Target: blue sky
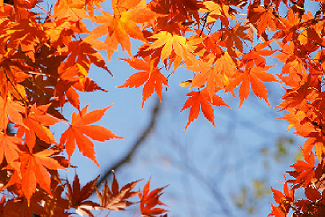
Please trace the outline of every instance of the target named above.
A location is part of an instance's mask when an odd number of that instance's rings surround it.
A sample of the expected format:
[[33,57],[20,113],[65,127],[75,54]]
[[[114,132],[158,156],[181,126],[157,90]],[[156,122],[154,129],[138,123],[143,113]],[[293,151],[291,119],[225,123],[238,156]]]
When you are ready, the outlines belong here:
[[[181,69],[168,79],[170,87],[163,95],[162,109],[156,129],[138,150],[131,163],[116,172],[117,179],[122,185],[135,180],[144,179],[138,187],[142,187],[151,176],[153,189],[170,184],[162,198],[163,202],[168,203],[171,216],[205,216],[220,213],[219,200],[208,185],[214,185],[215,191],[220,193],[229,210],[233,210],[233,217],[247,213],[235,208],[231,195],[239,194],[243,186],[249,187],[253,193],[252,180],[266,178],[274,188],[283,188],[276,180],[283,180],[283,173],[289,169],[288,165],[293,163],[293,156],[298,149],[297,143],[286,161],[281,164],[277,163],[273,158],[262,155],[260,151],[264,148],[274,151],[277,138],[291,135],[285,131],[288,125],[284,120],[274,120],[281,115],[263,101],[252,95],[244,103],[242,108],[238,110],[239,100],[222,94],[226,102],[231,106],[232,110],[220,106],[215,109],[215,127],[200,114],[199,118],[192,123],[184,133],[183,130],[187,121],[188,111],[179,113],[186,99],[185,95],[189,89],[178,87],[179,82],[187,79],[190,72],[185,69]],[[79,166],[76,170],[83,185],[93,179],[111,165],[125,155],[128,150],[148,123],[151,110],[158,97],[154,94],[146,103],[143,110],[141,106],[141,99],[142,89],[119,89],[114,87],[123,83],[134,71],[125,63],[114,58],[126,56],[119,48],[108,65],[113,74],[114,78],[101,69],[92,68],[90,76],[100,85],[109,92],[81,93],[81,108],[90,102],[89,110],[103,108],[113,103],[113,107],[107,111],[105,116],[98,124],[105,126],[119,136],[125,136],[124,140],[113,140],[103,143],[95,142],[95,147],[97,159],[102,168],[97,167],[92,161],[75,152],[72,158],[72,164]],[[276,84],[268,84],[271,105],[275,106],[283,92]],[[271,195],[265,199],[261,200],[256,216],[267,215],[271,209],[267,201],[272,201]],[[110,216],[131,216],[135,210],[131,209],[130,213],[112,212]],[[68,118],[75,108],[68,107],[63,109]],[[70,169],[68,177],[72,181],[74,174],[74,169]],[[270,164],[266,169],[265,164]]]
[[[183,132],[188,116],[188,110],[178,114],[187,98],[185,94],[190,91],[177,85],[181,82],[192,78],[192,72],[180,67],[175,74],[169,77],[169,88],[163,92],[161,108],[161,113],[158,119],[158,124],[154,131],[137,151],[131,162],[116,173],[117,179],[121,185],[140,179],[145,179],[137,186],[142,188],[146,181],[151,177],[152,189],[170,184],[161,200],[169,206],[170,216],[222,216],[229,211],[234,216],[246,216],[246,212],[236,208],[232,199],[232,195],[238,194],[244,186],[248,187],[250,192],[254,191],[252,180],[266,178],[274,188],[281,189],[282,185],[276,182],[283,179],[283,173],[289,169],[288,165],[294,163],[294,156],[298,149],[298,144],[303,145],[303,139],[296,139],[294,145],[289,150],[288,159],[282,159],[282,163],[277,163],[272,154],[275,150],[275,145],[278,138],[290,136],[286,131],[288,124],[284,121],[275,119],[283,114],[270,107],[263,101],[251,94],[238,111],[239,100],[229,95],[219,93],[232,108],[216,107],[215,112],[215,127],[201,115]],[[95,142],[96,155],[101,168],[97,167],[92,161],[75,152],[72,157],[72,164],[78,166],[77,170],[81,183],[85,184],[96,177],[125,154],[148,123],[151,110],[158,97],[154,94],[141,109],[142,89],[119,89],[114,87],[124,83],[127,78],[135,72],[128,64],[117,59],[129,57],[119,47],[112,57],[112,61],[107,63],[114,76],[114,79],[105,71],[95,67],[91,68],[90,76],[103,88],[109,92],[81,93],[81,109],[90,102],[89,111],[104,108],[113,103],[113,107],[107,111],[103,119],[96,124],[105,126],[119,136],[125,136],[124,140],[114,140],[103,143]],[[275,106],[280,102],[278,98],[285,92],[277,84],[268,84],[270,105]],[[267,198],[262,198],[258,204],[259,211],[254,216],[266,216],[271,210],[268,201],[273,202],[271,194]],[[58,141],[67,126],[58,125],[52,128]],[[110,216],[132,216],[136,208],[126,213],[112,212]],[[70,106],[64,106],[65,117],[70,119],[72,111],[77,111]],[[67,176],[72,182],[75,169],[70,169],[68,173],[63,172],[62,177]],[[280,66],[275,66],[271,72],[275,74],[280,72]],[[261,149],[268,149],[271,154],[267,156],[262,154]],[[104,3],[103,8],[109,10],[109,4]],[[272,59],[268,65],[275,64]],[[170,72],[164,72],[166,77]],[[133,48],[134,54],[137,49]],[[105,53],[102,53],[106,60]]]

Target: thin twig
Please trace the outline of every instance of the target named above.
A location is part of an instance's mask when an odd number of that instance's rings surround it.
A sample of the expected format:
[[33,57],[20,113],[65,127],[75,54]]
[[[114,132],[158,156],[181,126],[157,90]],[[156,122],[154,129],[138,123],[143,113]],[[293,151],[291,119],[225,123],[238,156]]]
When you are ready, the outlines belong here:
[[204,29],[206,25],[207,21],[207,18],[210,12],[208,12],[208,14],[207,12],[203,18],[203,22],[204,20],[203,26],[200,33],[199,37],[201,37]]

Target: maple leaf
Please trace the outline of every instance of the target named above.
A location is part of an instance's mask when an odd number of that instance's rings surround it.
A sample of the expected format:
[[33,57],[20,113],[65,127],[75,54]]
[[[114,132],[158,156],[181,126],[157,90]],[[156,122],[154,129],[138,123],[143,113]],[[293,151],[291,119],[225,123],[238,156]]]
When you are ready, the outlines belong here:
[[88,18],[87,12],[85,9],[85,2],[76,0],[67,0],[69,1],[63,0],[57,0],[55,4],[53,10],[53,15],[51,16],[58,20],[55,22],[62,22],[62,20],[68,23],[79,23],[84,18]]
[[[21,84],[20,83],[27,79],[30,75],[26,72],[35,70],[34,69],[34,68],[26,66],[23,66],[24,64],[22,60],[16,60],[15,57],[9,58],[5,56],[11,56],[10,52],[6,52],[8,53],[4,56],[5,55],[0,55],[1,57],[0,82],[0,86],[2,93],[6,93],[8,92],[13,95],[16,99],[21,99],[25,100],[27,99],[23,96],[27,96],[26,95],[25,87]],[[0,25],[0,29],[2,28]],[[6,42],[7,44],[7,39]]]
[[161,48],[161,57],[162,61],[166,60],[171,54],[173,50],[178,56],[179,56],[183,59],[188,60],[190,60],[194,58],[192,46],[188,43],[186,38],[182,36],[174,34],[169,33],[171,32],[164,31],[160,31],[160,32],[154,35],[149,37],[149,38],[154,39],[156,39],[153,43],[152,42],[146,50],[156,49]]
[[217,95],[213,95],[212,98],[208,95],[207,88],[205,88],[202,90],[197,92],[193,91],[185,95],[190,97],[185,103],[183,107],[180,112],[181,112],[186,109],[191,107],[189,114],[188,122],[187,123],[184,130],[185,131],[190,123],[194,121],[198,116],[200,111],[201,110],[205,117],[215,126],[214,121],[214,110],[211,105],[220,106],[226,106],[230,108],[223,100],[222,98]]
[[60,80],[56,85],[54,95],[58,97],[59,104],[61,108],[63,107],[66,102],[66,98],[67,98],[70,104],[79,110],[80,108],[80,104],[79,95],[75,89],[73,88],[78,81],[74,82],[70,82],[62,80]]
[[78,212],[85,213],[91,216],[93,216],[93,215],[89,210],[90,206],[91,208],[100,207],[100,205],[96,203],[89,200],[85,201],[87,199],[91,196],[95,189],[97,180],[99,177],[98,175],[96,179],[95,179],[89,182],[84,186],[81,188],[78,176],[76,173],[75,175],[72,187],[69,182],[67,182],[67,186],[68,192],[66,192],[67,199],[70,201],[71,206],[78,210],[76,211]]
[[144,102],[151,96],[155,90],[161,102],[162,86],[162,84],[168,86],[167,80],[165,76],[161,74],[157,66],[152,66],[152,62],[150,58],[148,57],[147,57],[143,59],[145,60],[137,59],[122,59],[122,60],[127,62],[130,66],[136,69],[141,71],[131,75],[123,85],[117,86],[117,88],[124,88],[126,87],[131,88],[135,87],[136,88],[144,84],[142,96],[142,107],[144,106]]
[[58,152],[52,149],[46,149],[36,153],[32,153],[28,151],[26,152],[21,152],[20,155],[21,166],[20,168],[22,180],[22,190],[29,204],[30,204],[30,199],[34,192],[35,192],[37,183],[39,184],[41,188],[45,190],[47,193],[51,195],[51,187],[50,189],[51,178],[48,169],[53,170],[62,169],[67,170],[55,160],[50,156]]
[[19,156],[20,150],[17,145],[21,145],[22,141],[22,139],[18,137],[14,136],[10,136],[1,132],[0,133],[0,163],[2,163],[5,157],[8,164],[17,170],[18,164],[19,163],[14,161],[17,160]]
[[67,130],[61,135],[60,141],[60,145],[63,146],[65,145],[65,148],[68,155],[69,162],[77,144],[80,152],[85,156],[92,160],[96,163],[98,167],[100,167],[96,159],[95,154],[94,145],[92,141],[88,137],[92,138],[91,139],[103,142],[112,139],[117,138],[121,139],[124,137],[118,137],[105,127],[97,125],[89,125],[98,121],[102,118],[104,114],[112,105],[109,106],[103,109],[97,110],[87,113],[88,105],[77,114],[73,111],[71,124]]
[[250,27],[241,26],[241,23],[239,23],[231,29],[226,29],[222,30],[226,33],[224,33],[226,39],[226,43],[227,47],[231,47],[232,48],[234,44],[235,46],[239,51],[243,52],[243,47],[241,38],[244,40],[250,40],[249,36],[245,33],[244,32]]
[[107,51],[109,61],[111,56],[118,46],[119,43],[124,51],[125,49],[132,57],[131,48],[131,43],[129,37],[140,40],[145,42],[146,41],[142,32],[136,23],[143,23],[148,22],[156,17],[156,13],[150,10],[145,5],[143,5],[141,0],[136,0],[132,1],[124,0],[116,1],[112,1],[112,7],[114,12],[114,16],[106,12],[102,11],[100,12],[105,16],[96,16],[92,18],[93,22],[102,23],[102,24],[94,29],[91,33],[91,37],[97,38],[102,36],[107,35],[105,42],[110,47]]
[[33,203],[33,200],[29,205],[28,202],[25,198],[20,198],[22,197],[18,198],[15,198],[7,201],[4,207],[3,211],[2,216],[19,217],[31,217],[36,214],[40,215],[44,214],[42,211],[42,206],[38,203],[37,202]]
[[212,34],[208,36],[203,33],[202,34],[200,33],[203,40],[203,42],[196,47],[195,53],[196,53],[201,56],[203,60],[207,61],[211,58],[205,58],[212,54],[213,54],[216,56],[220,55],[225,52],[223,50],[221,47],[226,47],[226,44],[222,37],[224,33],[222,32],[224,31],[217,31]]
[[1,113],[0,120],[0,129],[6,129],[9,122],[9,119],[14,123],[18,125],[24,126],[22,114],[23,113],[25,112],[25,109],[23,105],[17,101],[12,101],[8,99],[4,100],[1,96],[0,99],[0,115]]
[[266,63],[266,61],[264,57],[262,56],[269,56],[276,52],[275,50],[273,51],[274,50],[263,49],[271,43],[271,41],[267,41],[269,42],[261,43],[257,44],[251,51],[243,55],[242,60],[241,58],[242,63],[240,65],[246,64],[248,67],[249,68],[256,66],[265,67]]
[[108,92],[107,91],[98,86],[93,80],[88,77],[77,79],[75,81],[71,82],[63,80],[59,80],[56,85],[55,88],[54,95],[58,97],[59,104],[61,108],[63,107],[66,102],[66,98],[72,106],[73,106],[79,110],[80,110],[80,104],[79,95],[77,91],[76,90],[84,92],[91,92],[96,90],[100,90],[106,92]]
[[191,65],[185,68],[198,73],[194,76],[191,87],[196,87],[201,88],[206,84],[207,91],[212,101],[212,99],[214,94],[221,89],[226,89],[224,90],[233,91],[228,88],[230,79],[235,75],[236,70],[234,69],[235,65],[234,61],[226,51],[225,53],[215,60],[212,58],[208,60],[208,62],[199,61],[197,65]]
[[287,181],[284,175],[284,179],[285,178],[283,187],[284,195],[281,191],[271,188],[275,202],[279,204],[279,206],[273,206],[273,204],[271,204],[272,208],[272,212],[267,216],[273,216],[273,215],[277,217],[285,217],[288,212],[289,212],[290,208],[293,203],[294,199],[294,189],[290,189],[290,192],[287,183]]
[[124,186],[119,190],[119,185],[116,179],[114,171],[113,173],[113,181],[110,189],[106,180],[104,187],[101,194],[96,188],[96,190],[97,196],[103,208],[111,210],[126,210],[123,208],[131,205],[135,203],[128,201],[126,200],[139,194],[138,190],[137,192],[131,191],[136,185],[140,180],[129,183],[128,184]]
[[265,7],[258,5],[255,4],[251,5],[251,2],[248,8],[248,17],[250,22],[255,26],[258,31],[258,33],[259,37],[262,33],[264,33],[267,28],[274,31],[276,30],[279,23],[276,17],[273,13],[273,9],[270,7]]
[[298,188],[302,186],[309,186],[315,176],[315,155],[312,153],[308,153],[304,147],[302,150],[304,158],[304,161],[300,160],[297,161],[297,162],[289,166],[295,169],[294,171],[288,171],[288,172],[291,176],[295,177],[296,180],[293,181],[293,188]]
[[[284,119],[288,121],[289,123],[289,125],[287,131],[293,126],[295,127],[296,132],[292,133],[300,136],[307,137],[311,133],[319,132],[318,131],[312,123],[308,121],[302,121],[307,119],[305,118],[309,118],[307,117],[305,111],[302,109],[306,109],[308,107],[302,108],[304,107],[300,107],[300,109],[287,108],[286,110],[290,113],[285,114],[284,116],[279,118],[280,119]],[[306,102],[301,103],[304,104],[306,104]]]
[[288,12],[287,13],[286,18],[278,17],[278,18],[283,25],[279,25],[278,31],[276,32],[272,38],[283,38],[282,43],[286,44],[288,41],[292,41],[294,36],[296,33],[296,31],[292,31],[297,29],[295,28],[299,28],[298,26],[301,20],[298,14],[295,14],[291,8],[288,8]]
[[[61,197],[63,196],[62,194],[66,185],[67,184],[59,184],[60,180],[58,179],[51,179],[51,189],[52,197],[47,197],[46,196],[45,201],[42,205],[44,211],[46,216],[50,216],[71,217],[70,213],[67,211],[71,208],[69,200],[65,197],[66,198]],[[62,156],[55,156],[54,158],[60,157],[64,157]],[[65,166],[68,167],[68,165]]]
[[229,22],[228,18],[235,19],[233,15],[229,14],[230,10],[229,5],[220,3],[216,3],[213,1],[205,1],[204,3],[203,1],[204,7],[204,8],[199,9],[199,12],[206,13],[207,13],[206,23],[214,23],[219,17],[221,21],[227,28],[229,26]]
[[[35,49],[40,41],[44,38],[45,34],[42,28],[42,23],[35,22],[36,16],[37,18],[36,14],[30,14],[29,19],[22,19],[18,22],[11,22],[10,24],[5,22],[6,25],[1,28],[1,40],[7,40],[7,50],[12,56],[13,52],[10,49],[17,50],[21,54],[20,58],[25,59],[29,59],[35,62]],[[9,59],[13,60],[14,58],[7,56]],[[18,11],[14,12],[17,13]]]
[[322,198],[322,197],[319,191],[316,189],[310,186],[307,186],[305,189],[305,194],[308,199],[314,202],[316,202]]
[[253,91],[256,96],[264,99],[269,106],[271,106],[268,101],[267,97],[268,97],[267,93],[268,93],[266,88],[263,82],[275,82],[277,81],[275,77],[271,74],[263,71],[267,70],[273,66],[267,66],[261,67],[257,66],[259,67],[247,68],[244,72],[240,73],[236,73],[236,76],[235,80],[232,85],[238,86],[241,83],[239,90],[239,94],[240,102],[239,109],[242,105],[244,100],[248,97],[250,92],[251,87]]
[[294,43],[290,41],[288,44],[285,44],[278,42],[279,45],[282,49],[279,54],[276,55],[272,58],[277,58],[277,59],[285,64],[282,68],[282,71],[280,75],[278,75],[281,80],[287,85],[293,87],[298,87],[307,80],[307,78],[308,74],[306,73],[305,64],[304,60],[299,57],[296,52]]
[[56,143],[54,137],[49,128],[50,125],[53,125],[61,121],[61,120],[47,113],[48,107],[49,109],[50,104],[37,106],[35,104],[31,106],[30,106],[27,117],[23,119],[23,120],[24,125],[19,127],[17,131],[17,136],[22,138],[24,134],[25,136],[25,141],[30,151],[32,151],[34,147],[36,140],[36,136],[40,139],[49,144]]
[[140,206],[141,214],[144,216],[150,217],[154,217],[157,215],[163,214],[163,213],[167,212],[167,210],[160,208],[154,207],[159,205],[166,206],[166,205],[159,200],[159,198],[163,193],[163,189],[167,187],[167,186],[153,190],[150,193],[150,180],[149,180],[144,187],[142,193],[139,194],[140,202]]
[[80,76],[83,77],[87,76],[90,68],[91,64],[95,64],[98,67],[105,69],[108,73],[112,74],[107,67],[105,62],[102,56],[86,41],[78,40],[80,41],[72,41],[65,47],[59,50],[59,55],[69,55],[66,61],[62,63],[64,67],[59,67],[59,74],[61,79],[75,81],[75,77],[69,77],[71,76],[70,72],[64,74],[65,70],[70,70],[70,67],[75,66]]

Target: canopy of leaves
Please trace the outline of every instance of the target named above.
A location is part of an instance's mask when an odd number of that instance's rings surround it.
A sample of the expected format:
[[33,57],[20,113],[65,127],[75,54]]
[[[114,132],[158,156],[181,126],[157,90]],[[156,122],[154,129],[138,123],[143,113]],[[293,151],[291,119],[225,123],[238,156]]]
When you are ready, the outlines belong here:
[[[281,84],[285,92],[276,108],[288,112],[281,118],[289,121],[289,128],[294,127],[296,135],[308,138],[302,148],[304,159],[293,164],[288,174],[292,179],[285,179],[283,192],[272,189],[276,205],[272,205],[270,216],[286,216],[291,212],[297,216],[321,216],[325,213],[324,184],[325,99],[323,90],[325,65],[325,17],[325,1],[313,0],[319,6],[313,13],[306,7],[307,1],[267,0],[238,1],[226,0],[219,1],[203,0],[111,0],[111,11],[101,7],[104,0],[57,0],[50,12],[43,9],[43,0],[20,0],[8,1],[0,0],[0,151],[1,171],[0,182],[4,196],[0,200],[0,215],[15,216],[22,214],[31,217],[33,213],[45,216],[68,216],[71,207],[92,217],[91,209],[112,210],[122,210],[133,203],[128,198],[138,195],[140,199],[140,213],[145,216],[167,216],[166,210],[157,206],[164,205],[159,199],[164,188],[158,188],[150,192],[150,180],[141,191],[132,191],[138,181],[128,183],[120,189],[115,176],[110,189],[106,181],[102,194],[97,190],[100,204],[87,200],[95,188],[98,177],[81,188],[77,174],[72,185],[60,177],[58,170],[70,168],[72,155],[77,145],[81,153],[98,165],[93,140],[104,142],[119,137],[104,127],[93,124],[101,119],[110,106],[89,112],[87,106],[81,109],[79,96],[81,92],[105,91],[90,78],[89,69],[93,65],[112,75],[100,51],[105,51],[109,61],[119,45],[130,57],[123,60],[136,70],[119,88],[138,88],[143,86],[142,105],[156,92],[162,102],[163,87],[169,87],[168,78],[174,74],[180,66],[186,69],[190,77],[180,81],[180,85],[190,89],[181,112],[189,107],[189,114],[185,129],[196,119],[201,111],[207,120],[215,126],[215,106],[228,106],[222,98],[222,92],[230,93],[239,99],[240,109],[251,92],[269,105],[267,82]],[[61,134],[59,144],[54,138],[52,126],[58,124],[67,124],[68,128]],[[282,63],[282,69],[276,74],[272,72],[273,65],[267,64],[266,57],[272,57]],[[69,104],[74,107],[70,122],[63,113],[64,106]],[[294,194],[297,188],[304,188],[305,199],[297,199]],[[131,50],[133,39],[142,43],[135,54]],[[163,72],[173,67],[173,71],[166,76]],[[61,197],[66,187],[67,200]],[[94,23],[94,29],[85,23]]]

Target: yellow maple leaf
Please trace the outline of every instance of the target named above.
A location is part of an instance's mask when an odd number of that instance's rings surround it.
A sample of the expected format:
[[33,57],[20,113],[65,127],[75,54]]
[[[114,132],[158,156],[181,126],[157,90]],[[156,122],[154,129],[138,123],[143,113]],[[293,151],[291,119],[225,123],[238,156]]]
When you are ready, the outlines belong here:
[[163,61],[169,57],[173,51],[179,56],[183,59],[189,59],[189,54],[193,53],[192,45],[190,45],[185,37],[178,35],[174,35],[169,32],[165,31],[162,31],[148,38],[157,39],[145,50],[148,50],[162,48],[161,55],[161,57],[162,61]]

